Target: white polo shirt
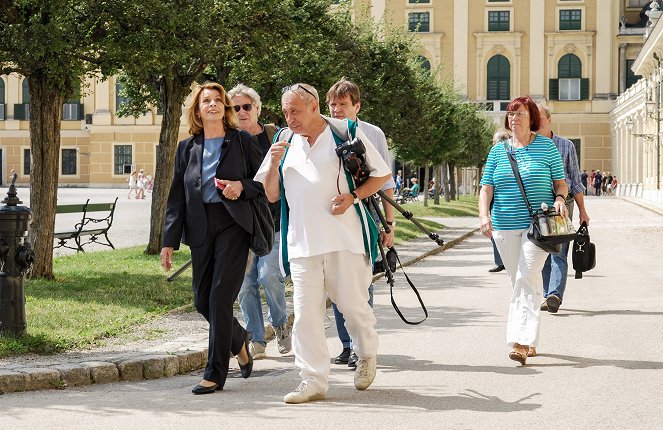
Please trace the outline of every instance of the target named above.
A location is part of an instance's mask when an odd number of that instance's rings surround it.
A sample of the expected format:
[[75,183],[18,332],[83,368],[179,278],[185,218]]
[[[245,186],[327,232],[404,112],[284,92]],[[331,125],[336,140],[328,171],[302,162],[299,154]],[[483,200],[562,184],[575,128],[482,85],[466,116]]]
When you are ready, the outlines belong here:
[[[350,206],[343,215],[331,215],[332,199],[340,194],[350,193],[343,167],[335,151],[336,145],[330,128],[328,125],[312,147],[306,138],[296,133],[293,137],[283,167],[283,178],[286,198],[289,208],[289,220],[287,238],[289,259],[314,256],[326,253],[346,250],[358,254],[365,254],[360,218],[354,206]],[[371,171],[370,176],[382,177],[391,174],[391,171],[371,142],[361,130],[357,128],[357,136],[363,141],[366,148],[365,160]],[[254,179],[263,183],[268,173],[272,154],[268,153]]]

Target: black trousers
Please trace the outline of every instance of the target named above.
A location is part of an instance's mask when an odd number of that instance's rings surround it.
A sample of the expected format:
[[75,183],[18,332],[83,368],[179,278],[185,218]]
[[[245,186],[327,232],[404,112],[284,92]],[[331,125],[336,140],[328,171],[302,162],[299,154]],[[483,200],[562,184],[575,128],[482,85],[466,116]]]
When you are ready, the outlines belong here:
[[207,237],[203,245],[191,249],[194,304],[198,312],[203,315],[210,325],[208,359],[203,378],[224,386],[228,373],[230,353],[237,355],[241,350],[245,340],[246,332],[233,315],[233,307],[242,284],[246,268],[249,250],[250,235],[233,220],[222,203],[205,204],[207,219]]

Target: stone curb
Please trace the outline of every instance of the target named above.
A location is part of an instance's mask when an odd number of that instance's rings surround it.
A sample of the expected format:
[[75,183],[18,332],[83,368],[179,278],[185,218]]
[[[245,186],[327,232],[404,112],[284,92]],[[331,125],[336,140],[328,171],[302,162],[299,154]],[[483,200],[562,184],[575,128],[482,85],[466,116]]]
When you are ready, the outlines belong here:
[[[207,349],[197,350],[184,347],[180,351],[164,353],[151,353],[143,355],[114,357],[95,361],[87,361],[68,363],[54,364],[50,366],[36,367],[13,366],[5,369],[0,369],[0,395],[5,393],[52,389],[65,389],[71,387],[127,381],[137,381],[155,379],[186,374],[204,367],[207,359]],[[403,262],[402,266],[407,267],[429,256],[437,254],[456,245],[474,234],[479,229],[474,229],[442,245]],[[384,274],[374,276],[374,280],[380,279]]]

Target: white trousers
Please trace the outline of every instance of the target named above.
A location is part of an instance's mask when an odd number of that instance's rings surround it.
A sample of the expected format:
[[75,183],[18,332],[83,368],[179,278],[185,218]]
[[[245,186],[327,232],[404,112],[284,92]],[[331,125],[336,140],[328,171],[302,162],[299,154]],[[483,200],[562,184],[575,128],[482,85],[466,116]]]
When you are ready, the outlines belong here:
[[295,355],[295,364],[300,370],[300,378],[317,392],[327,392],[330,367],[330,357],[325,334],[324,323],[327,294],[344,316],[346,327],[353,341],[355,352],[360,359],[377,356],[378,340],[375,315],[368,303],[369,298],[367,285],[371,284],[372,272],[367,257],[347,251],[339,251],[311,257],[297,258],[290,260],[291,277],[294,285],[293,298],[295,318],[293,328],[293,351]]
[[512,295],[510,303],[507,326],[507,345],[512,346],[516,343],[522,345],[537,346],[539,341],[540,321],[540,307],[543,300],[543,293],[542,270],[548,254],[527,239],[527,230],[503,230],[501,231],[493,231],[493,237],[507,272],[512,288]]

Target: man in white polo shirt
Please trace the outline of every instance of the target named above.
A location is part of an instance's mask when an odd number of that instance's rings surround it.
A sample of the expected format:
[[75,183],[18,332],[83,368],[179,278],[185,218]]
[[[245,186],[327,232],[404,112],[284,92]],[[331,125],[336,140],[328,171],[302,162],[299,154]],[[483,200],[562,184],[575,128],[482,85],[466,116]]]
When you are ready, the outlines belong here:
[[293,329],[293,349],[302,380],[298,388],[284,397],[285,403],[300,403],[324,399],[327,391],[330,361],[323,324],[327,294],[345,316],[347,328],[359,358],[354,379],[356,389],[363,390],[370,386],[375,376],[378,341],[373,311],[368,302],[368,289],[371,279],[371,249],[366,232],[371,219],[361,200],[377,192],[391,175],[390,169],[361,130],[356,130],[356,136],[366,145],[365,162],[371,174],[362,185],[351,191],[341,161],[335,152],[336,144],[330,123],[337,130],[348,129],[348,122],[321,116],[317,90],[308,84],[296,84],[284,89],[282,100],[283,113],[292,133],[291,138],[274,143],[254,179],[264,184],[268,199],[275,202],[283,195],[282,201],[288,210],[282,210],[282,216],[288,216],[287,222],[281,224],[286,238],[282,243],[283,267],[289,267],[294,286],[293,298],[295,318]]

